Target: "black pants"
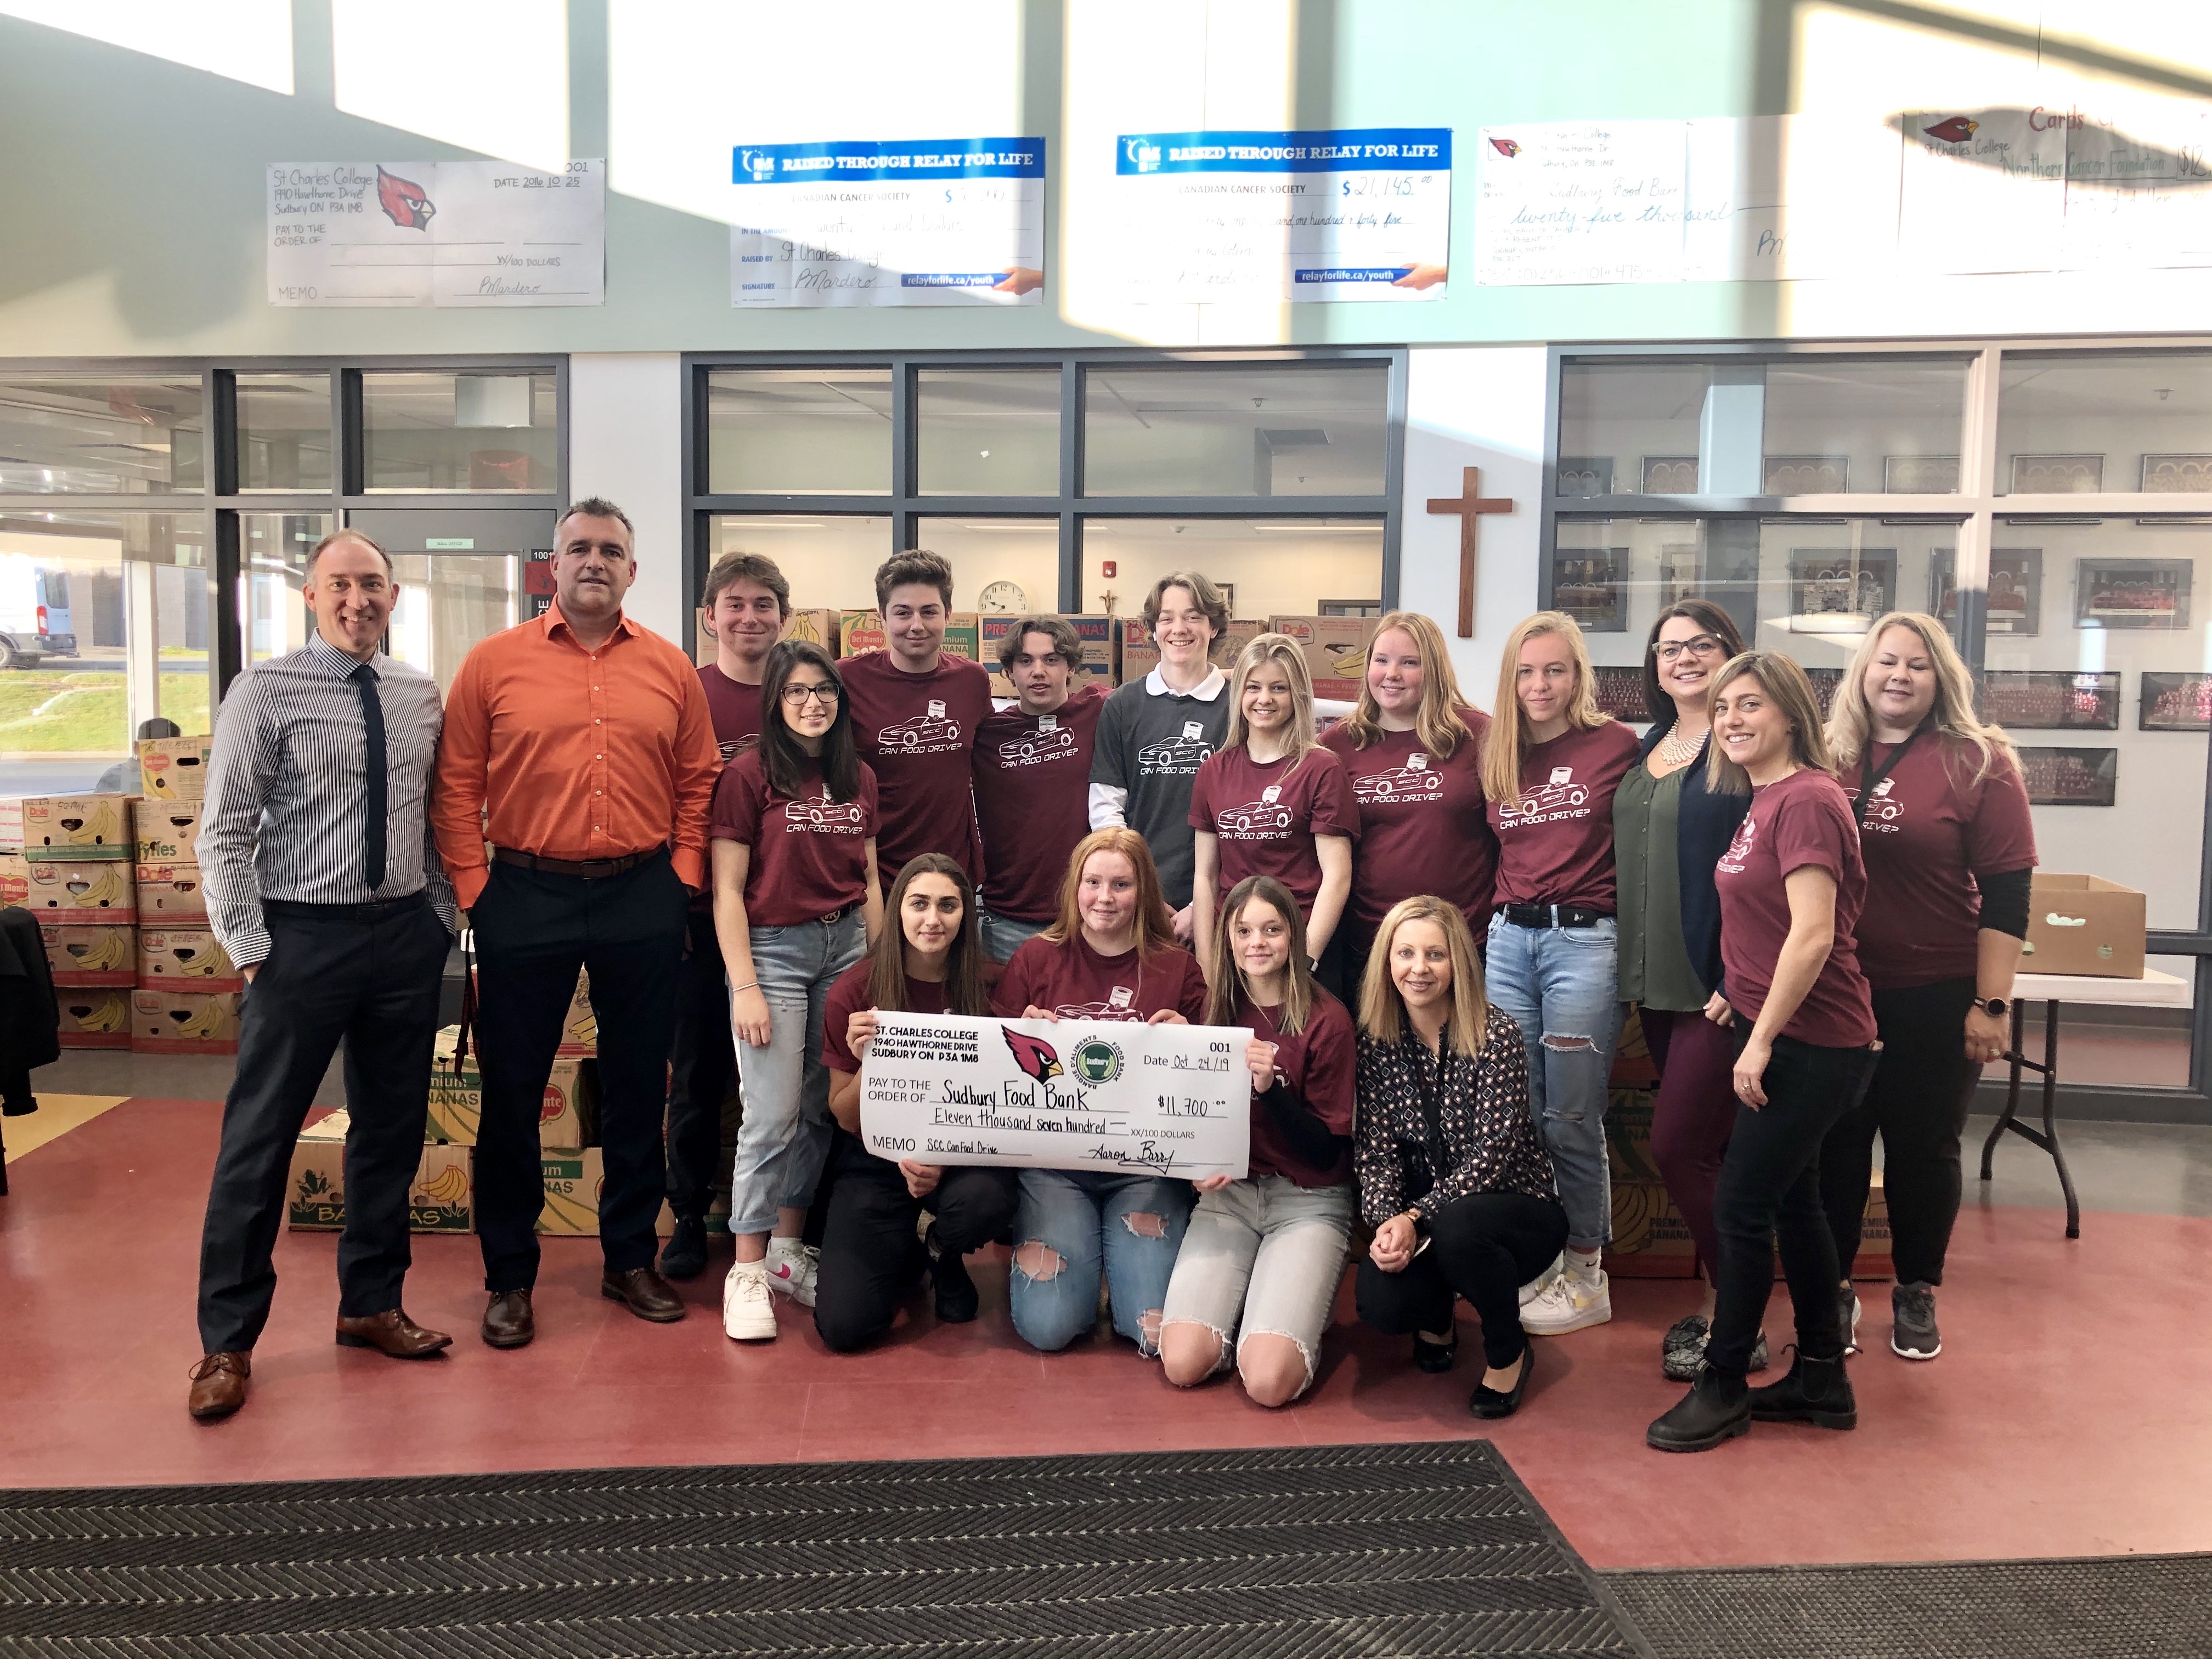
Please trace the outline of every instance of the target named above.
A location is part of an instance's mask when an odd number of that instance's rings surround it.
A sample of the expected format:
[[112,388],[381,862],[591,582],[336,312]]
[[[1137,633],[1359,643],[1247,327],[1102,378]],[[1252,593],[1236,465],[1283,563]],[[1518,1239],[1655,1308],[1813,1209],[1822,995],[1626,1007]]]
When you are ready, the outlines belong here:
[[896,1164],[873,1156],[841,1130],[830,1162],[835,1171],[823,1231],[814,1314],[817,1331],[829,1348],[842,1353],[861,1348],[888,1329],[923,1260],[915,1228],[923,1209],[933,1212],[942,1249],[961,1255],[991,1242],[1012,1224],[1018,1204],[1018,1179],[1012,1170],[977,1166],[950,1166],[928,1199],[913,1199]]
[[483,1087],[476,1170],[477,1223],[489,1291],[532,1287],[540,1256],[535,1228],[544,1201],[538,1127],[540,1106],[580,969],[588,968],[598,1037],[600,1133],[604,1173],[599,1217],[603,1256],[611,1273],[652,1267],[656,1255],[655,1222],[666,1185],[660,1138],[689,894],[664,853],[617,877],[592,879],[534,872],[495,861],[471,915],[480,967],[477,1033]]
[[1356,1306],[1362,1320],[1389,1334],[1442,1333],[1453,1328],[1455,1297],[1465,1297],[1479,1316],[1486,1363],[1495,1370],[1515,1364],[1527,1344],[1519,1320],[1518,1286],[1534,1278],[1562,1251],[1569,1232],[1565,1211],[1555,1200],[1503,1192],[1478,1194],[1447,1203],[1428,1220],[1431,1245],[1399,1273],[1384,1273],[1370,1258],[1360,1261],[1356,1282]]
[[1870,1186],[1873,1140],[1879,1132],[1884,1148],[1884,1186],[1893,1237],[1896,1280],[1939,1285],[1961,1197],[1960,1137],[1982,1067],[1964,1054],[1964,1020],[1977,993],[1973,978],[1963,978],[1872,994],[1883,1050],[1862,1103],[1830,1130],[1820,1152],[1821,1191],[1841,1273],[1848,1273],[1860,1246],[1863,1213]]
[[727,979],[711,913],[695,909],[687,915],[688,949],[675,1012],[672,1076],[666,1116],[666,1191],[671,1207],[678,1218],[703,1219],[712,1201],[722,1141],[721,1110],[737,1078]]
[[341,1316],[366,1316],[398,1307],[410,1259],[409,1192],[420,1164],[442,976],[452,938],[427,900],[417,897],[370,920],[349,920],[288,909],[265,916],[273,946],[242,999],[240,1041],[234,1080],[226,1102],[201,1247],[198,1315],[204,1352],[252,1351],[264,1328],[276,1283],[271,1253],[283,1218],[293,1148],[332,1055],[343,1038],[349,1127],[344,1153],[345,1221],[337,1255]]
[[1839,1352],[1837,1257],[1820,1198],[1820,1148],[1830,1128],[1860,1103],[1877,1057],[1876,1048],[1821,1047],[1778,1036],[1761,1084],[1768,1103],[1758,1110],[1740,1105],[1715,1195],[1715,1221],[1721,1252],[1716,1283],[1716,1307],[1705,1360],[1715,1370],[1740,1377],[1746,1372],[1772,1290],[1776,1243],[1795,1309],[1798,1347],[1802,1353],[1826,1358]]

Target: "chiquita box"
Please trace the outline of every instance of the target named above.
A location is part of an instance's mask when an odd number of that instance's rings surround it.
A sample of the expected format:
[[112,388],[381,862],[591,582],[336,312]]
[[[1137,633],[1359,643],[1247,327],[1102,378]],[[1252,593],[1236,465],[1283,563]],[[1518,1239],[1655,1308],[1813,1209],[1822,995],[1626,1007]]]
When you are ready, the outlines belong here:
[[131,852],[127,797],[118,793],[73,796],[28,797],[22,801],[25,850],[31,857],[73,860],[129,860]]
[[197,863],[195,843],[200,830],[204,803],[139,799],[132,802],[135,859],[140,864],[191,865]]
[[59,1042],[63,1048],[127,1049],[131,1047],[131,990],[121,988],[56,988],[60,1014]]
[[152,799],[197,802],[204,799],[212,739],[208,734],[196,736],[141,739],[137,745],[143,793]]
[[130,1046],[135,1053],[234,1054],[239,1043],[238,997],[235,993],[138,989],[131,993]]
[[205,921],[208,914],[201,871],[198,865],[142,863],[136,866],[137,900],[141,915],[153,923],[182,926]]
[[[343,1155],[349,1115],[342,1109],[307,1127],[295,1144],[287,1187],[287,1219],[295,1231],[341,1231],[345,1220]],[[473,1231],[472,1151],[466,1146],[425,1144],[409,1194],[411,1232],[467,1234]]]
[[242,991],[246,982],[212,932],[199,928],[141,927],[138,935],[136,967],[139,988],[199,991]]
[[26,906],[46,920],[60,917],[73,924],[88,925],[99,921],[128,923],[137,919],[136,890],[132,865],[109,861],[54,861],[33,858],[28,862]]
[[134,929],[126,924],[107,923],[80,927],[55,922],[40,923],[48,965],[57,988],[133,986],[137,982]]

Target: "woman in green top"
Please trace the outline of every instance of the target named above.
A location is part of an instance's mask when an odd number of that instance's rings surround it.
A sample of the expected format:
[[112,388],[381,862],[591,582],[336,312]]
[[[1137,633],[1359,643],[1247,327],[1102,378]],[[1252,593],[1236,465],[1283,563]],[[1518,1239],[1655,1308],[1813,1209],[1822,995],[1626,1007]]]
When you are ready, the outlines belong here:
[[[1620,950],[1619,995],[1638,1008],[1644,1037],[1660,1074],[1650,1130],[1650,1155],[1706,1266],[1707,1288],[1702,1310],[1675,1322],[1664,1340],[1662,1369],[1669,1379],[1693,1380],[1701,1361],[1713,1308],[1711,1275],[1720,1257],[1712,1200],[1738,1106],[1731,1077],[1735,1052],[1721,980],[1718,903],[1712,873],[1748,806],[1748,797],[1710,791],[1705,763],[1711,731],[1707,690],[1723,664],[1745,648],[1734,620],[1715,604],[1692,598],[1663,609],[1647,641],[1643,681],[1650,726],[1639,762],[1620,782],[1614,800]],[[1753,1357],[1752,1370],[1767,1363],[1763,1340]]]

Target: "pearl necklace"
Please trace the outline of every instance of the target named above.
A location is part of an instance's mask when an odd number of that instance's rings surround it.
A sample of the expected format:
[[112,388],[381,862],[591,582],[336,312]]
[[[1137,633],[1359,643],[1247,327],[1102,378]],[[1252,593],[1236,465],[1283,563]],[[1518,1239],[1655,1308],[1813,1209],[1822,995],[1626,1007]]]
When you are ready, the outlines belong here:
[[1698,731],[1686,743],[1679,723],[1658,745],[1655,754],[1669,770],[1678,769],[1692,760],[1709,734],[1710,728]]

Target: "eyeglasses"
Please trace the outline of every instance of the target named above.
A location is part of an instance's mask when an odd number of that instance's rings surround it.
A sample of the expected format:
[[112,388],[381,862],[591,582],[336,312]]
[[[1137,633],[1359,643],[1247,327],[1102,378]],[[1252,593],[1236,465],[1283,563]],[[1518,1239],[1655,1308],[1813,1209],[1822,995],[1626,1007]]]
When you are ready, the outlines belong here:
[[1684,641],[1665,641],[1656,646],[1656,656],[1661,663],[1673,663],[1686,653],[1702,658],[1722,653],[1724,648],[1721,641],[1710,635],[1701,635]]
[[786,684],[781,690],[781,702],[787,707],[799,708],[811,698],[817,701],[825,708],[836,707],[840,699],[841,690],[836,684],[826,684],[817,685]]

